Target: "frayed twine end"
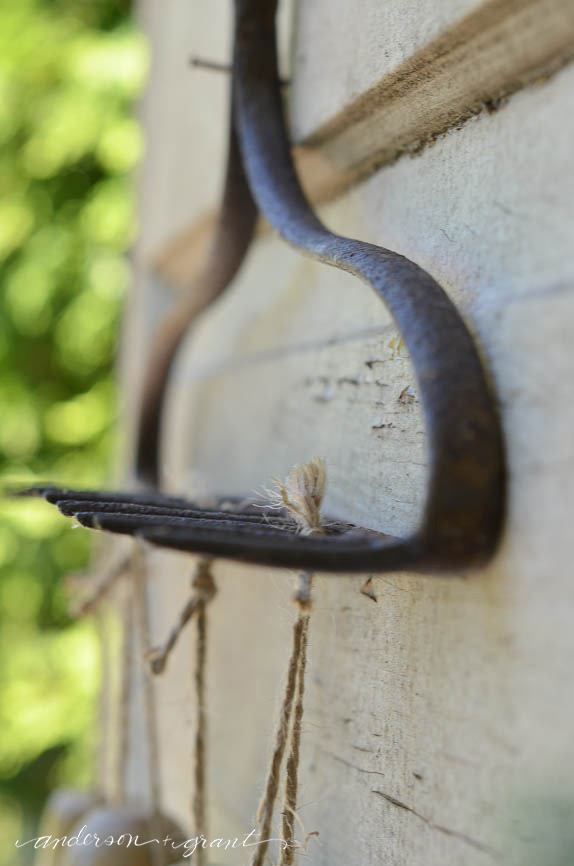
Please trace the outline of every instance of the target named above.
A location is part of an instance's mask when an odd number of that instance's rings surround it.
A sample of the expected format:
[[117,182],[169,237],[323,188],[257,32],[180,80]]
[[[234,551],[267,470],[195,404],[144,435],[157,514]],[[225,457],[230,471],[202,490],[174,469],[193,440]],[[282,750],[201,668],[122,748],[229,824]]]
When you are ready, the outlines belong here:
[[300,533],[304,535],[324,534],[325,529],[321,512],[321,508],[326,489],[326,464],[324,459],[320,457],[315,457],[307,463],[294,466],[283,482],[275,478],[271,478],[277,489],[266,492],[272,507],[284,508],[295,522]]

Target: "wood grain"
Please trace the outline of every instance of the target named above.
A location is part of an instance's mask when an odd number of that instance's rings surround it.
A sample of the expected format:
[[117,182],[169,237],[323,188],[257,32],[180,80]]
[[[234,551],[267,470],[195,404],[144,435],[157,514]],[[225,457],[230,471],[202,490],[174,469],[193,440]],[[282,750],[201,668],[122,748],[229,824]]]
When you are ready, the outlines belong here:
[[[528,84],[546,78],[574,57],[574,4],[560,0],[490,0],[470,12],[386,73],[359,96],[345,103],[333,116],[299,140],[294,149],[298,170],[308,196],[316,205],[328,202],[377,170],[402,156],[415,154],[449,130],[481,112],[496,110],[504,99]],[[214,217],[207,215],[178,232],[154,257],[154,266],[169,285],[183,289],[190,286],[200,267],[205,247],[205,238]],[[303,97],[295,93],[294,124],[297,129],[297,108]]]
[[[568,66],[547,81],[521,89],[496,113],[481,112],[410,159],[398,159],[324,207],[324,217],[334,229],[398,250],[427,268],[449,291],[475,334],[499,396],[508,451],[510,483],[506,532],[496,560],[484,571],[448,579],[393,575],[373,579],[377,603],[360,594],[361,578],[318,578],[311,626],[300,817],[306,832],[318,830],[305,861],[317,866],[484,866],[561,866],[572,861],[574,788],[572,661],[574,650],[571,529],[574,506],[574,404],[572,352],[574,311],[574,185],[571,144],[574,133],[574,67]],[[236,285],[199,322],[181,354],[171,384],[163,472],[171,491],[248,492],[318,452],[329,462],[328,512],[401,533],[414,525],[425,491],[424,433],[410,364],[391,320],[377,300],[352,279],[300,258],[268,233],[260,237]],[[211,609],[208,689],[210,838],[242,837],[251,830],[264,779],[289,647],[294,574],[216,562],[217,597]],[[184,636],[158,686],[165,809],[193,832],[189,815],[195,710],[191,693],[191,631]],[[143,263],[170,237],[202,173],[178,159],[162,163],[157,154],[147,167]],[[153,640],[160,643],[188,595],[193,559],[154,551],[151,555]],[[169,65],[171,29],[192,29],[192,7],[178,0],[168,15],[158,13],[153,28],[160,55]],[[141,719],[133,715],[129,786],[134,799],[146,789]],[[129,364],[124,389],[128,400],[151,331],[133,327],[124,348]],[[163,116],[165,95],[185,99],[173,70],[147,104],[147,124]],[[133,309],[151,325],[154,315],[143,266]],[[168,133],[180,130],[179,153],[189,152],[203,130],[182,127],[172,115]],[[243,851],[215,851],[213,859],[225,864],[244,863]],[[208,182],[198,193],[198,218],[212,191]],[[216,170],[216,152],[204,155],[203,175]],[[324,80],[305,79],[309,102]],[[320,2],[313,13],[328,19],[332,5]],[[520,8],[555,9],[557,4],[523,4]],[[537,18],[543,45],[546,23]],[[204,118],[212,107],[206,93]]]

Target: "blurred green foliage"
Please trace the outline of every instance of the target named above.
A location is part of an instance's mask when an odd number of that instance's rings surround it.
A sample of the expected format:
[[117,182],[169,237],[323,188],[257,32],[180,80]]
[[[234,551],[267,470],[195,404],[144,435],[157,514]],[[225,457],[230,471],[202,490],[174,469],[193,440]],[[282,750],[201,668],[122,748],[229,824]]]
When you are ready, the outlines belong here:
[[[141,157],[142,139],[131,110],[146,73],[147,46],[129,20],[127,5],[107,0],[0,0],[0,473],[2,482],[47,480],[77,486],[101,484],[108,472],[115,413],[113,361],[122,301],[130,277],[125,252],[134,236],[131,171]],[[19,834],[31,833],[47,791],[59,783],[89,780],[89,736],[98,677],[98,650],[91,625],[70,621],[60,584],[63,574],[86,565],[89,541],[84,530],[71,531],[68,523],[40,502],[5,502],[0,505],[0,833],[0,865],[16,862],[14,843]]]

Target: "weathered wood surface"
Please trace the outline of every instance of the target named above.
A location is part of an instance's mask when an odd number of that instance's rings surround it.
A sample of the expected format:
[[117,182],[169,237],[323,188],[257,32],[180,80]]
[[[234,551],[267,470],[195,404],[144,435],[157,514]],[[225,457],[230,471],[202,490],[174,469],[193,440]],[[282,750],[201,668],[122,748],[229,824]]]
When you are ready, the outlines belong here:
[[[403,158],[324,209],[325,219],[337,230],[399,250],[429,270],[459,304],[480,345],[499,395],[508,449],[510,484],[506,532],[496,560],[481,573],[435,578],[400,575],[375,578],[376,604],[359,594],[361,578],[319,578],[316,584],[304,729],[301,817],[307,831],[319,830],[306,862],[334,866],[382,863],[391,866],[478,866],[496,861],[514,866],[563,866],[573,860],[574,757],[572,676],[574,588],[570,546],[574,492],[574,394],[571,344],[574,336],[574,178],[572,167],[574,68],[568,66],[548,81],[519,91],[497,113],[480,115],[413,158]],[[234,289],[203,317],[182,353],[170,389],[164,470],[170,490],[248,492],[318,452],[329,460],[328,512],[400,534],[415,524],[425,485],[424,432],[408,357],[381,303],[351,278],[307,261],[269,235],[259,240]],[[265,773],[288,650],[293,574],[217,562],[219,594],[212,606],[209,666],[211,838],[249,833]],[[140,263],[176,229],[200,215],[188,195],[197,183],[197,201],[210,203],[220,149],[202,150],[203,129],[189,127],[185,141],[205,155],[199,179],[194,159],[167,159],[160,173],[152,153],[144,169]],[[183,821],[189,821],[193,720],[191,634],[186,634],[160,684],[163,778],[166,808]],[[167,73],[176,45],[193,54],[193,28],[209,4],[174,3],[153,22],[157,75],[146,106],[146,128],[173,106],[161,134],[168,142],[180,123],[173,111],[186,96],[178,90],[179,72]],[[161,641],[187,596],[192,559],[155,552],[151,556],[154,638]],[[140,272],[138,310],[125,351],[131,386],[147,338],[142,324],[151,307]],[[134,795],[146,790],[138,720],[134,720],[130,778]],[[313,100],[320,68],[301,66],[300,96]],[[404,58],[421,45],[406,29],[401,47],[398,16],[392,51]],[[224,109],[204,101],[202,119],[216,136]],[[313,10],[300,13],[296,57],[306,39],[301,29]],[[246,862],[228,851],[215,858],[222,863]]]
[[[331,200],[362,179],[405,154],[412,154],[433,143],[439,136],[483,111],[493,111],[503,100],[527,84],[543,80],[574,58],[574,4],[558,0],[492,0],[483,4],[443,3],[438,8],[418,3],[407,9],[403,3],[367,4],[365,17],[346,4],[302,4],[296,17],[294,63],[296,71],[289,89],[294,151],[303,185],[312,202],[321,203]],[[213,214],[188,225],[165,244],[154,259],[155,268],[174,286],[188,288],[204,253],[204,237],[212,223]]]

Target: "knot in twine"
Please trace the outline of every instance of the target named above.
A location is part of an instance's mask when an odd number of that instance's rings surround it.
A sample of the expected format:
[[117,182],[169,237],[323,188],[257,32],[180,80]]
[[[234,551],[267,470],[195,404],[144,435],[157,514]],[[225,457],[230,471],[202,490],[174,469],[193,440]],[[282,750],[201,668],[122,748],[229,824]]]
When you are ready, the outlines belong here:
[[203,557],[197,564],[195,572],[192,579],[192,585],[195,590],[195,594],[198,599],[206,603],[212,600],[216,593],[217,589],[214,581],[211,567],[212,563],[212,559],[208,557]]
[[216,595],[217,589],[213,578],[211,566],[213,560],[209,557],[204,557],[197,563],[192,580],[193,593],[181,611],[175,624],[169,633],[163,645],[152,648],[146,653],[146,659],[153,674],[160,675],[165,671],[169,657],[186,625],[194,615],[200,612]]

